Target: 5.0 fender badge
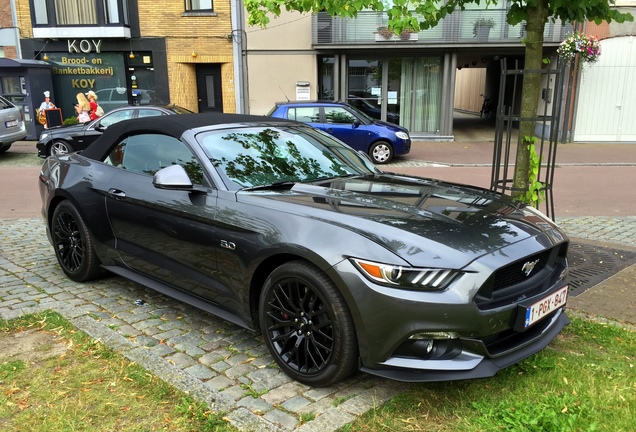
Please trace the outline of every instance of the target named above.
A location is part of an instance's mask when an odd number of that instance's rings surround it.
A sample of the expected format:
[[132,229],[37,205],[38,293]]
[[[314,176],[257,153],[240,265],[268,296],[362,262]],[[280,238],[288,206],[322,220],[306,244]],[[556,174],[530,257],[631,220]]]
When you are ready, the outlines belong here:
[[236,248],[236,247],[235,243],[224,240],[220,240],[220,246],[227,249],[231,250],[235,250]]

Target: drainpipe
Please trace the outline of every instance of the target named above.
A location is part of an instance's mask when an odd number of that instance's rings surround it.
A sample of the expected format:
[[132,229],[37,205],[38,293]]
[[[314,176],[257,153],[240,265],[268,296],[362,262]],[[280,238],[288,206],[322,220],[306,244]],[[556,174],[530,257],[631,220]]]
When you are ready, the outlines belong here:
[[20,35],[18,25],[16,9],[15,0],[10,0],[10,4],[12,15],[12,24],[15,34],[17,57],[18,59],[22,59],[22,54],[20,42]]
[[243,114],[249,113],[248,98],[246,53],[247,47],[247,34],[245,31],[244,9],[242,0],[231,0],[231,12],[232,32],[230,36],[233,45],[234,84],[236,104],[236,113]]

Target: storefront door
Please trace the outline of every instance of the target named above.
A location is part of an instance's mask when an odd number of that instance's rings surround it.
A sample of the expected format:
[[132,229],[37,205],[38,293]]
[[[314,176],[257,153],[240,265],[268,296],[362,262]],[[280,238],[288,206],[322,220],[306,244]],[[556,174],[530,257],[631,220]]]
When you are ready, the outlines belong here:
[[361,59],[352,57],[347,61],[346,76],[347,102],[373,118],[401,125],[407,128],[412,132],[432,134],[438,134],[441,108],[441,57],[403,57],[371,58]]
[[198,110],[200,113],[207,112],[223,112],[223,105],[221,81],[221,68],[219,64],[207,64],[203,65],[197,65],[197,83],[198,105]]

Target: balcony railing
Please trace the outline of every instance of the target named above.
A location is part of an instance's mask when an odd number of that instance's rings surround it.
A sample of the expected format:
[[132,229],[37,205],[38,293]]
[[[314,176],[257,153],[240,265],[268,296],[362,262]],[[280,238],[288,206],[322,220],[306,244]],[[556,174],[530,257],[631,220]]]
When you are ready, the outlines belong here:
[[[387,25],[387,15],[383,12],[360,12],[355,19],[332,17],[325,13],[319,13],[312,16],[312,44],[317,45],[345,45],[382,44],[391,45],[396,44],[416,45],[429,44],[448,45],[487,44],[521,44],[525,34],[525,22],[511,27],[506,21],[507,9],[488,9],[486,10],[457,10],[440,21],[436,27],[422,31],[411,37],[382,37],[378,35],[378,28]],[[544,43],[560,43],[573,29],[572,25],[559,22],[549,22],[546,26],[544,36]],[[477,29],[477,20],[488,20],[493,26],[483,30]]]

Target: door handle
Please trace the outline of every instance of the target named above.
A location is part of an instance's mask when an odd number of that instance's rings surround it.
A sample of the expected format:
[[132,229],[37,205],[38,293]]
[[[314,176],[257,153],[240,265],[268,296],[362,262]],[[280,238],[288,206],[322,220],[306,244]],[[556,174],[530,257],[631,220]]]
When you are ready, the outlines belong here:
[[112,198],[119,200],[122,200],[126,198],[126,196],[125,192],[117,189],[112,188],[108,190],[108,195]]

